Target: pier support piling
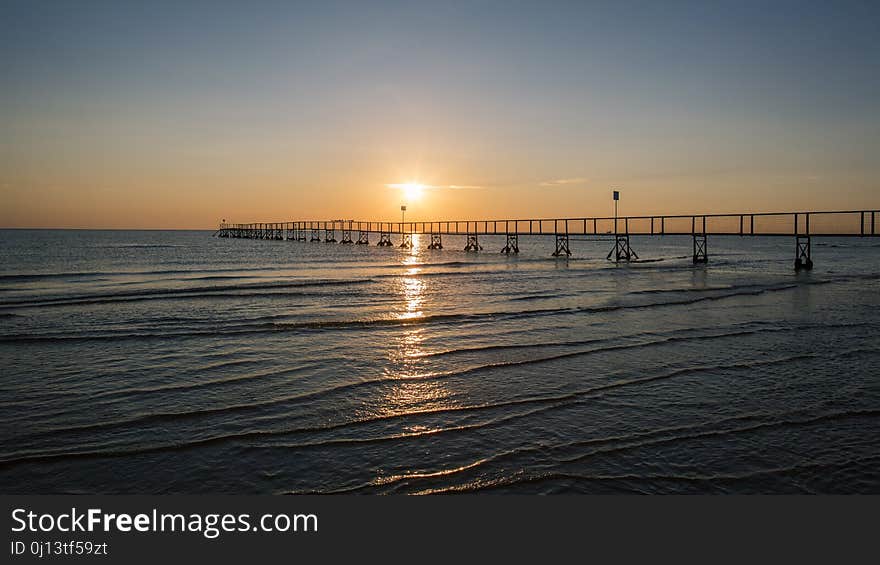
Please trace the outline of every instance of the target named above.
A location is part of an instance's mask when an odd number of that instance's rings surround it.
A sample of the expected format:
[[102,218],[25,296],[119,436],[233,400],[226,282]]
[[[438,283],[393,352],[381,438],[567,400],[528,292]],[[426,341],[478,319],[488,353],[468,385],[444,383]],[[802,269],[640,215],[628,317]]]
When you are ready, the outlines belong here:
[[478,239],[478,235],[475,233],[467,235],[467,242],[464,251],[471,251],[476,252],[482,250],[482,248],[479,244]]
[[443,249],[442,242],[442,238],[441,234],[437,233],[431,233],[431,242],[428,247],[428,249],[436,249],[438,250]]
[[571,253],[569,246],[569,237],[567,233],[562,234],[558,232],[555,237],[556,241],[555,250],[552,256],[557,257],[563,256],[569,257]]
[[350,230],[346,230],[344,229],[342,233],[342,238],[340,242],[342,244],[352,244],[353,242],[351,235],[351,231]]
[[412,238],[412,234],[406,233],[402,235],[402,241],[399,247],[406,249],[410,249],[413,247]]
[[638,260],[638,256],[630,246],[629,234],[624,235],[619,235],[615,236],[615,246],[609,253],[605,259],[610,260],[614,256],[614,262]]
[[310,242],[319,242],[321,241],[319,233],[319,229],[311,229],[311,233]]
[[813,267],[813,263],[811,257],[811,239],[809,235],[796,235],[796,257],[794,265],[796,271],[803,270],[811,270]]
[[368,245],[369,243],[369,232],[365,231],[360,231],[359,233],[359,237],[356,243],[358,245]]
[[377,246],[387,247],[385,246],[392,246],[393,244],[391,240],[391,234],[388,232],[380,232],[380,239]]
[[693,234],[693,264],[704,264],[708,263],[707,234]]
[[518,234],[514,233],[507,233],[506,238],[506,243],[505,247],[501,251],[501,253],[508,254],[512,253],[517,254],[519,253],[518,244]]
[[325,229],[325,237],[324,242],[327,243],[336,243],[337,241],[335,237],[335,229],[333,229],[327,228],[329,229]]

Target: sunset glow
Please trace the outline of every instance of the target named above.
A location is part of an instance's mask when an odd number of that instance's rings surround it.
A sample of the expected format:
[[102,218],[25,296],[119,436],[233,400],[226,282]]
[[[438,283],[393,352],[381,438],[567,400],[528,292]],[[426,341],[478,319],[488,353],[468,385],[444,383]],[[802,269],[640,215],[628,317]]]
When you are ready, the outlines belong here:
[[[765,211],[875,207],[880,173],[876,135],[880,105],[877,87],[875,18],[869,3],[847,12],[845,32],[827,27],[835,18],[835,2],[816,9],[794,29],[785,8],[730,5],[712,10],[652,8],[639,17],[622,17],[615,8],[576,3],[550,10],[540,3],[434,7],[413,2],[389,19],[368,2],[340,8],[332,3],[315,3],[306,10],[284,2],[258,12],[218,10],[210,27],[196,4],[134,16],[126,3],[90,3],[43,12],[25,1],[0,23],[5,88],[0,95],[0,227],[215,228],[218,223],[352,217],[380,221],[398,220],[403,202],[410,220],[611,214],[610,187],[622,189],[621,214]],[[718,21],[758,18],[764,25],[713,31]]]

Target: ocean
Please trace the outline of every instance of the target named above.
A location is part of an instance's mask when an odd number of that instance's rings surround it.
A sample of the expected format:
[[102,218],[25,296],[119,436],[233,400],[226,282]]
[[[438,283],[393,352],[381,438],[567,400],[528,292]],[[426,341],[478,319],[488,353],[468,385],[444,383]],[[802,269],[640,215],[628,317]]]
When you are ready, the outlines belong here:
[[645,262],[617,265],[604,260],[612,241],[572,241],[571,259],[552,259],[553,237],[521,237],[519,256],[502,256],[503,238],[482,236],[483,253],[464,253],[464,238],[444,237],[444,251],[429,250],[423,237],[413,250],[338,244],[213,238],[210,231],[2,230],[0,238],[0,493],[27,493],[880,493],[880,245],[877,240],[813,238],[813,271],[794,272],[794,238],[709,237],[709,265],[693,266],[689,237],[632,237],[632,246]]

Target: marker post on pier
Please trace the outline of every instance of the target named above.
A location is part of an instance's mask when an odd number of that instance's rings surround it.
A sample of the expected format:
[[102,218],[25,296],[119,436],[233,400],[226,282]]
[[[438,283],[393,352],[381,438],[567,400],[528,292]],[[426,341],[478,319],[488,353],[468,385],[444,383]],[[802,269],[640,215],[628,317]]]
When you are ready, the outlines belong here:
[[407,209],[407,205],[401,205],[401,220],[400,229],[402,241],[399,247],[401,248],[410,249],[413,247],[412,238],[412,230],[406,230],[405,225],[405,213]]
[[613,255],[616,263],[624,260],[628,262],[634,259],[638,260],[638,257],[630,246],[629,239],[628,220],[626,223],[625,235],[620,235],[618,227],[618,206],[620,198],[620,192],[614,189],[612,193],[614,206],[614,233],[615,243],[614,247],[605,258],[609,261]]
[[613,194],[614,216],[614,225],[615,237],[618,233],[618,207],[620,192],[614,189]]

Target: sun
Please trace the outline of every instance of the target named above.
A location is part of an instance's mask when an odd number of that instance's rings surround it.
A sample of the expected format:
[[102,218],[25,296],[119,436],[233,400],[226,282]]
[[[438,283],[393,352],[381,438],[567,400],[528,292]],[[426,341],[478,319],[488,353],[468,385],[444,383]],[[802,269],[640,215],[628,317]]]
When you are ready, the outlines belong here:
[[406,201],[411,202],[420,198],[426,186],[417,182],[406,182],[408,183],[392,184],[387,186],[400,189]]
[[415,182],[411,182],[403,185],[404,194],[407,200],[410,201],[416,200],[420,198],[424,189],[424,185]]

